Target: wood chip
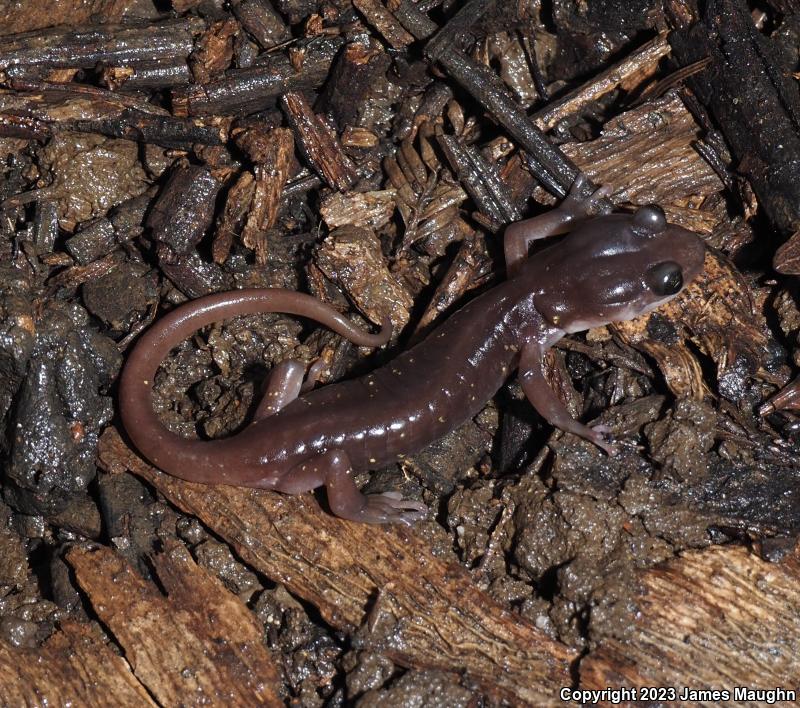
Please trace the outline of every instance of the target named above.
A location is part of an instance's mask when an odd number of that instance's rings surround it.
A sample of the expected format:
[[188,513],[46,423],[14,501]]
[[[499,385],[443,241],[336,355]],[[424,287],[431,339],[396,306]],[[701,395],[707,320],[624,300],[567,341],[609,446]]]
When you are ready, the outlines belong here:
[[346,147],[365,148],[373,148],[378,146],[380,142],[378,136],[369,130],[362,128],[351,126],[347,126],[344,130],[341,139],[342,145]]
[[448,311],[469,291],[483,284],[491,271],[491,262],[486,252],[485,243],[473,233],[463,239],[456,255],[444,276],[438,285],[425,310],[414,333],[414,339],[418,340],[428,333],[443,314]]
[[393,15],[377,0],[353,0],[353,6],[361,12],[370,24],[376,28],[393,49],[402,49],[415,41],[414,37],[406,31]]
[[261,225],[267,222],[268,216],[270,186],[268,174],[262,169],[256,166],[254,188],[251,202],[242,231],[242,242],[246,247],[254,250],[256,263],[263,265],[267,262],[267,235],[266,230]]
[[383,257],[379,240],[370,229],[351,226],[346,226],[333,231],[325,240],[318,250],[316,256],[316,264],[328,279],[342,287],[350,299],[366,317],[376,324],[381,324],[388,315],[394,327],[393,336],[397,335],[408,322],[413,301],[411,295],[396,279],[389,270]]
[[292,35],[290,30],[281,17],[267,0],[244,0],[230,4],[234,14],[244,28],[258,43],[264,49],[270,49],[291,39]]
[[176,543],[152,559],[161,584],[169,596],[164,598],[153,583],[146,581],[116,552],[108,548],[74,547],[67,555],[67,560],[74,569],[78,583],[87,595],[97,615],[121,645],[137,677],[161,705],[182,705],[190,695],[195,704],[257,705],[284,706],[275,691],[279,676],[263,643],[263,630],[254,614],[216,578],[197,566],[185,548]]
[[333,193],[324,198],[320,207],[320,212],[328,227],[332,229],[345,225],[362,226],[376,230],[388,223],[395,211],[395,190],[383,190],[368,192]]
[[56,2],[20,2],[16,0],[3,0],[0,4],[0,34],[6,35],[61,25],[77,26],[93,21],[99,24],[120,21],[137,2],[137,0],[60,0]]
[[206,83],[219,75],[230,66],[233,56],[233,43],[234,37],[239,31],[239,25],[233,18],[214,22],[200,37],[196,42],[190,61],[191,70],[196,83]]
[[626,57],[620,62],[597,75],[590,81],[556,101],[551,102],[547,107],[533,116],[534,123],[542,130],[548,130],[555,126],[562,119],[579,113],[582,108],[597,100],[606,94],[621,87],[628,90],[638,85],[645,79],[655,73],[661,59],[669,54],[670,48],[666,33],[662,33]]
[[776,271],[785,275],[796,275],[800,274],[800,231],[796,231],[789,239],[777,249],[773,259],[773,265]]
[[346,191],[354,184],[358,177],[355,166],[344,153],[338,141],[327,126],[314,112],[302,93],[294,91],[284,93],[280,102],[294,131],[298,147],[311,165],[330,186],[341,191]]
[[247,137],[238,142],[248,151],[256,162],[255,171],[255,187],[250,210],[242,230],[242,240],[245,246],[256,251],[256,261],[261,264],[267,263],[267,233],[276,223],[282,195],[289,173],[293,156],[294,143],[291,131],[284,128],[276,128],[263,134],[259,131],[249,131]]
[[301,41],[284,52],[266,52],[253,67],[226,70],[224,76],[207,84],[194,84],[174,89],[171,95],[172,113],[176,116],[200,116],[243,115],[273,108],[278,97],[286,91],[319,88],[328,77],[331,64],[343,43],[343,38],[322,36],[308,41]]
[[222,214],[218,220],[212,244],[212,255],[215,262],[221,264],[227,259],[235,237],[239,231],[242,223],[249,210],[252,201],[255,188],[255,181],[252,173],[245,171],[238,177],[236,181],[227,192],[225,204]]
[[[699,138],[699,129],[692,116],[674,92],[664,98],[631,110],[606,123],[599,138],[591,141],[562,145],[563,151],[598,184],[608,184],[616,188],[611,198],[615,202],[629,202],[636,204],[654,203],[664,205],[676,204],[682,206],[687,197],[705,198],[722,190],[723,184],[717,175],[692,147],[692,143]],[[727,214],[719,212],[718,219],[727,218]]]

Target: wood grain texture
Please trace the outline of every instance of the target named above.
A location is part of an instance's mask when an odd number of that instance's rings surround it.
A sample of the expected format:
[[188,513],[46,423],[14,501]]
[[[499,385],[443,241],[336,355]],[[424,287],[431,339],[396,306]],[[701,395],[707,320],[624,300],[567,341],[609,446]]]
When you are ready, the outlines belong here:
[[302,93],[298,91],[291,91],[283,94],[280,100],[288,121],[293,129],[298,149],[317,173],[333,188],[340,191],[347,191],[356,181],[358,177],[355,165],[343,151],[337,138],[315,113]]
[[0,640],[0,706],[60,706],[77,705],[89,708],[109,706],[108,697],[113,695],[117,705],[134,706],[152,706],[156,705],[136,678],[127,662],[102,641],[96,628],[69,622],[62,625],[42,646],[35,649],[17,649]]
[[196,565],[185,548],[177,544],[152,558],[160,583],[169,596],[163,597],[154,584],[145,580],[115,551],[102,547],[75,547],[66,556],[75,571],[78,583],[87,595],[96,613],[122,647],[135,675],[162,706],[187,704],[283,706],[277,695],[278,675],[269,652],[263,644],[263,631],[253,613],[217,579]]
[[657,71],[660,60],[670,52],[666,33],[661,33],[617,63],[595,76],[591,80],[557,100],[552,101],[531,117],[540,130],[550,130],[561,120],[578,113],[585,107],[608,93],[621,87],[626,89],[632,86],[638,86]]
[[436,558],[414,532],[401,527],[380,527],[343,521],[323,512],[310,495],[292,497],[265,491],[224,486],[212,487],[187,483],[157,471],[129,450],[113,427],[108,429],[100,442],[100,464],[111,473],[129,470],[152,484],[176,506],[198,517],[231,545],[245,562],[318,608],[322,617],[334,627],[350,631],[362,625],[358,635],[359,645],[383,652],[398,664],[415,668],[435,668],[464,675],[490,696],[516,704],[544,705],[556,700],[559,686],[570,685],[569,665],[575,656],[568,648],[548,638],[525,619],[510,613],[473,585],[465,570]]
[[736,686],[767,689],[796,689],[800,683],[800,554],[796,551],[780,563],[765,562],[742,547],[727,546],[688,552],[678,559],[644,573],[641,579],[644,590],[637,600],[639,615],[632,637],[606,640],[580,663],[581,688],[665,686],[732,690]]
[[[690,198],[697,201],[721,191],[723,185],[715,172],[698,154],[692,144],[699,138],[699,127],[676,93],[670,93],[664,97],[628,111],[604,124],[601,134],[597,139],[580,143],[568,143],[562,146],[565,153],[597,183],[614,186],[612,200],[616,203],[629,201],[635,204],[657,203],[666,207],[674,204],[685,205]],[[694,227],[694,222],[683,223],[672,220],[689,229]],[[724,212],[718,209],[717,218],[722,219]]]

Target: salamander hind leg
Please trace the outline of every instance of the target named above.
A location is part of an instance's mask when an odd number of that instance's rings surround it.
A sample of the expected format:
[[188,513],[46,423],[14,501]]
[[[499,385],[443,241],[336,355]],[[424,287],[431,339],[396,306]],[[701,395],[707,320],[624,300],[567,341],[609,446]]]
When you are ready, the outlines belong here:
[[278,491],[289,493],[300,493],[321,486],[325,486],[331,511],[338,517],[354,521],[370,523],[403,523],[409,525],[425,516],[427,508],[423,503],[411,500],[405,500],[396,492],[366,495],[361,493],[354,482],[352,466],[346,453],[341,450],[329,450],[296,466],[274,487]]
[[327,366],[327,364],[324,359],[320,358],[315,361],[309,368],[306,378],[301,388],[301,393],[307,392],[313,389],[316,385],[321,375]]
[[290,359],[279,362],[269,373],[265,392],[255,412],[254,419],[259,420],[273,415],[297,398],[301,394],[313,389],[326,365],[325,360],[319,359],[309,367],[307,377],[304,364],[298,360]]
[[254,419],[261,420],[276,413],[297,398],[301,392],[306,369],[300,361],[291,360],[282,361],[273,367],[268,376],[265,392],[255,412]]

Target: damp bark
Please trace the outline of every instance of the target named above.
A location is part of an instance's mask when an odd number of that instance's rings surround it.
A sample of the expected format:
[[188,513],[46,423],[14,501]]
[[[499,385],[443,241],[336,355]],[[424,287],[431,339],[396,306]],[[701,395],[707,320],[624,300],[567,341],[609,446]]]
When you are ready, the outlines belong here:
[[[193,694],[205,702],[279,705],[477,704],[547,705],[558,701],[560,687],[722,686],[732,674],[755,689],[797,684],[798,487],[800,319],[794,275],[800,272],[796,63],[800,20],[790,2],[767,1],[754,11],[742,0],[667,2],[530,3],[276,0],[138,2],[0,2],[0,701],[101,704],[110,691],[126,703],[171,705]],[[353,346],[322,327],[275,313],[234,318],[199,331],[171,353],[154,379],[153,407],[168,428],[186,437],[219,438],[237,434],[253,419],[270,368],[289,358],[312,368],[321,385],[367,373],[428,335],[455,310],[505,277],[502,241],[505,225],[546,211],[566,193],[579,171],[587,174],[586,191],[608,185],[601,212],[658,202],[670,221],[699,233],[709,246],[704,272],[676,300],[644,317],[568,337],[545,357],[544,375],[575,417],[610,426],[621,450],[616,458],[548,426],[528,405],[514,376],[475,418],[400,464],[356,476],[365,492],[398,491],[433,510],[411,529],[342,523],[327,511],[324,495],[283,496],[269,491],[190,485],[147,465],[128,444],[119,423],[116,383],[126,354],[148,324],[187,299],[243,287],[279,287],[311,293],[365,329],[391,319],[394,337],[382,352]]]

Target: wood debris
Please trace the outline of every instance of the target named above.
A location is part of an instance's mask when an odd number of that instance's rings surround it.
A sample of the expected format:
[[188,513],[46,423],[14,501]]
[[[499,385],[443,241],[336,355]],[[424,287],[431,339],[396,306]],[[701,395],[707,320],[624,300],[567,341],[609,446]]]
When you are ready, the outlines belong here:
[[[189,694],[203,701],[277,706],[283,704],[276,694],[277,674],[270,655],[262,644],[262,631],[251,612],[216,579],[198,567],[183,547],[174,546],[152,558],[160,583],[168,595],[165,599],[153,585],[142,578],[119,556],[109,549],[72,549],[67,556],[79,583],[101,620],[120,644],[136,676],[161,705],[177,705]],[[224,651],[225,661],[219,660]]]
[[103,641],[94,627],[67,622],[39,648],[22,650],[11,647],[4,641],[0,641],[0,703],[8,706],[52,704],[59,705],[106,706],[110,695],[121,704],[136,706],[156,706],[147,690],[135,677],[129,664],[119,656]]
[[[686,689],[728,690],[732,700],[734,687],[775,690],[778,686],[793,690],[800,680],[800,663],[797,658],[800,647],[800,594],[798,588],[800,565],[797,553],[793,552],[780,563],[768,563],[742,547],[717,547],[701,552],[688,552],[681,557],[646,572],[636,579],[642,588],[635,600],[638,607],[637,620],[631,636],[605,640],[580,662],[581,685],[585,688],[664,686],[674,688],[679,696]],[[745,698],[741,705],[755,706],[764,705],[761,700]]]
[[250,566],[285,585],[289,590],[315,605],[327,622],[338,628],[354,628],[366,623],[372,628],[362,639],[404,666],[464,672],[494,698],[530,704],[542,700],[548,703],[557,687],[568,682],[571,653],[520,618],[508,613],[470,583],[468,574],[437,559],[420,539],[401,528],[380,528],[338,520],[322,511],[309,495],[292,497],[256,490],[188,484],[155,470],[127,449],[119,436],[109,427],[101,446],[101,462],[108,470],[129,470],[157,486],[173,503],[200,518],[229,543]]
[[[754,11],[743,1],[617,3],[370,0],[322,3],[315,0],[55,0],[47,3],[0,0],[0,395],[2,494],[0,498],[0,704],[175,705],[193,701],[242,705],[552,705],[563,688],[760,685],[796,681],[798,491],[800,320],[796,283],[798,258],[796,20],[786,0],[767,0]],[[362,526],[332,518],[320,497],[187,484],[145,465],[117,434],[117,379],[124,354],[145,327],[187,299],[233,289],[283,287],[310,293],[368,331],[392,321],[393,339],[381,350],[361,348],[306,319],[271,313],[233,317],[196,332],[166,357],[153,381],[153,408],[171,431],[208,440],[235,435],[252,420],[271,369],[289,359],[306,365],[309,386],[357,377],[415,345],[450,314],[505,277],[503,235],[507,224],[540,214],[567,194],[580,170],[589,173],[580,197],[608,184],[600,215],[658,202],[670,221],[697,232],[709,246],[704,272],[673,301],[636,319],[566,336],[545,354],[543,373],[574,418],[609,429],[617,455],[553,428],[529,406],[514,374],[478,414],[448,435],[392,466],[355,475],[366,493],[393,491],[424,502],[432,512],[411,529]],[[433,388],[440,385],[424,362],[413,373]],[[530,243],[532,260],[555,241]]]

